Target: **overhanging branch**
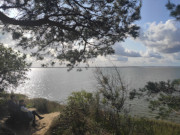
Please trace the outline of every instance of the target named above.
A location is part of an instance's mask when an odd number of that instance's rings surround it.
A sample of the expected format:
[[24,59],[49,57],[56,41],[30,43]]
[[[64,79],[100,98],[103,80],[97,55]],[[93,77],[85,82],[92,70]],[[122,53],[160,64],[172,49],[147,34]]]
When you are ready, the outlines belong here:
[[62,29],[70,31],[74,31],[74,28],[71,28],[64,25],[59,22],[52,21],[47,18],[45,18],[37,20],[17,20],[13,18],[11,18],[7,16],[2,12],[0,12],[0,19],[3,23],[8,24],[23,26],[31,26],[29,27],[41,26],[47,24],[47,25],[60,27]]

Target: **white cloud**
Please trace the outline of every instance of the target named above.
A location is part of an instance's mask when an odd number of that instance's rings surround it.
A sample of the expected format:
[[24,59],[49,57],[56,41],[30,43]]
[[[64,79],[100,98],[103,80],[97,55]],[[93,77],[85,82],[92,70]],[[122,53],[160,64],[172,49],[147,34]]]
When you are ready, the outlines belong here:
[[114,51],[115,49],[115,54],[117,55],[129,57],[141,57],[140,53],[138,52],[129,50],[124,48],[120,43],[116,43],[113,47]]
[[164,57],[160,54],[160,53],[148,50],[147,52],[143,54],[144,57],[151,58],[155,58],[160,59]]
[[173,56],[174,59],[176,60],[180,60],[180,53],[175,53]]
[[16,41],[14,40],[12,40],[12,35],[10,33],[6,33],[2,34],[0,32],[0,43],[2,43],[7,47],[13,47],[15,45]]
[[171,20],[169,20],[164,23],[160,22],[159,24],[153,23],[149,24],[149,28],[144,33],[143,32],[139,38],[140,41],[147,47],[155,52],[167,54],[169,53],[173,53],[180,52],[180,22],[178,22]]
[[[113,47],[114,51],[115,49],[115,54],[110,56],[105,57],[103,56],[99,56],[95,59],[89,60],[90,62],[90,66],[112,66],[112,63],[114,63],[118,66],[163,66],[180,65],[180,22],[176,22],[172,20],[169,20],[164,23],[160,22],[161,23],[150,23],[146,29],[137,40],[132,40],[124,43],[129,45],[128,46],[124,45],[122,46],[123,43],[116,43]],[[9,44],[9,46],[16,43],[12,39],[10,34],[9,34],[5,36],[0,35],[0,41],[6,43],[4,44]],[[28,60],[34,63],[33,65],[37,66],[41,64],[41,61],[36,61],[34,58],[28,57]],[[55,54],[54,50],[51,50],[51,54]],[[50,60],[49,56],[48,58],[43,61]],[[141,47],[145,46],[143,51]],[[26,52],[27,54],[31,54],[27,51]],[[137,45],[140,44],[140,46]],[[84,64],[79,64],[82,65]]]

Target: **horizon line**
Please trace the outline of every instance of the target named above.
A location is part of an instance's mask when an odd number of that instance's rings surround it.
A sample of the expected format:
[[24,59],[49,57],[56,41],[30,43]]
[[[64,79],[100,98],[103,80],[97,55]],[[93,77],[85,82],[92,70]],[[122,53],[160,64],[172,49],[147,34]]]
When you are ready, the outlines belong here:
[[[180,67],[180,66],[102,66],[94,67],[96,66],[88,67],[83,66],[81,67],[72,67],[75,68],[115,68],[113,67],[121,68],[134,67]],[[68,67],[52,67],[48,66],[50,67],[29,67],[32,68],[70,68]]]

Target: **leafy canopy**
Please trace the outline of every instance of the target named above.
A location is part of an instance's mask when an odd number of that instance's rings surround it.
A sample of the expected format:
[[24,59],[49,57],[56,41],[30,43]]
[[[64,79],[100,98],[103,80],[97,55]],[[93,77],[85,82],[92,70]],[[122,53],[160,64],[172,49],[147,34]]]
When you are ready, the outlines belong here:
[[24,81],[26,78],[26,73],[29,69],[27,68],[31,65],[27,63],[26,64],[25,58],[26,60],[26,56],[21,54],[17,52],[14,52],[11,48],[7,48],[0,44],[0,92],[4,91],[7,88],[12,86],[12,87],[16,86],[20,83]]
[[170,11],[170,15],[173,17],[175,17],[177,21],[180,21],[180,4],[177,4],[177,5],[171,2],[173,1],[169,0],[168,1],[168,3],[166,5],[167,9]]
[[43,60],[46,56],[50,57],[54,61],[51,61],[51,65],[55,65],[55,61],[60,60],[60,63],[65,63],[70,66],[74,66],[80,62],[84,62],[86,63],[89,58],[93,58],[99,55],[105,55],[115,53],[111,46],[116,42],[122,41],[129,36],[137,37],[139,32],[139,27],[132,23],[140,19],[141,0],[1,0],[0,5],[0,19],[3,26],[3,30],[7,30],[12,32],[12,38],[18,41],[17,46],[27,49],[31,50],[32,56],[36,56],[37,60]]

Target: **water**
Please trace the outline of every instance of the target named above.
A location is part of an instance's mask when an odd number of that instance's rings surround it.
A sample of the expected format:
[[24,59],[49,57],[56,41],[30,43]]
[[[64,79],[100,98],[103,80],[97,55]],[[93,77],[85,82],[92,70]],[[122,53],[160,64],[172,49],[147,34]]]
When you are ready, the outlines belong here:
[[[89,68],[88,70],[84,69],[80,72],[77,72],[76,69],[72,70],[73,71],[68,72],[66,68],[32,68],[28,75],[27,75],[30,79],[25,81],[25,84],[21,85],[15,90],[13,90],[17,93],[22,93],[27,95],[32,98],[33,97],[41,97],[46,98],[50,100],[56,100],[54,101],[64,102],[71,93],[75,91],[85,90],[91,92],[96,91],[97,89],[97,85],[96,81],[94,77],[94,68]],[[180,78],[180,67],[126,67],[124,68],[117,68],[120,72],[124,82],[128,85],[128,89],[131,89],[143,87],[148,81],[164,81],[176,79]],[[131,111],[133,115],[145,116],[152,117],[156,116],[156,113],[150,113],[148,109],[148,103],[141,100],[133,100],[135,101],[129,103],[131,103]],[[113,69],[111,68],[103,68],[103,72],[104,71],[108,73],[111,73]],[[171,119],[180,122],[180,119],[174,118],[176,117],[171,117]]]
[[30,97],[41,97],[46,98],[50,100],[63,101],[67,100],[66,99],[72,92],[77,91],[83,90],[92,91],[90,92],[95,91],[95,87],[94,86],[96,82],[94,79],[92,69],[86,70],[85,69],[81,72],[78,72],[75,70],[68,72],[66,68],[34,68],[28,73],[28,77],[31,78],[25,82],[25,84],[19,86],[14,92],[26,94]]

